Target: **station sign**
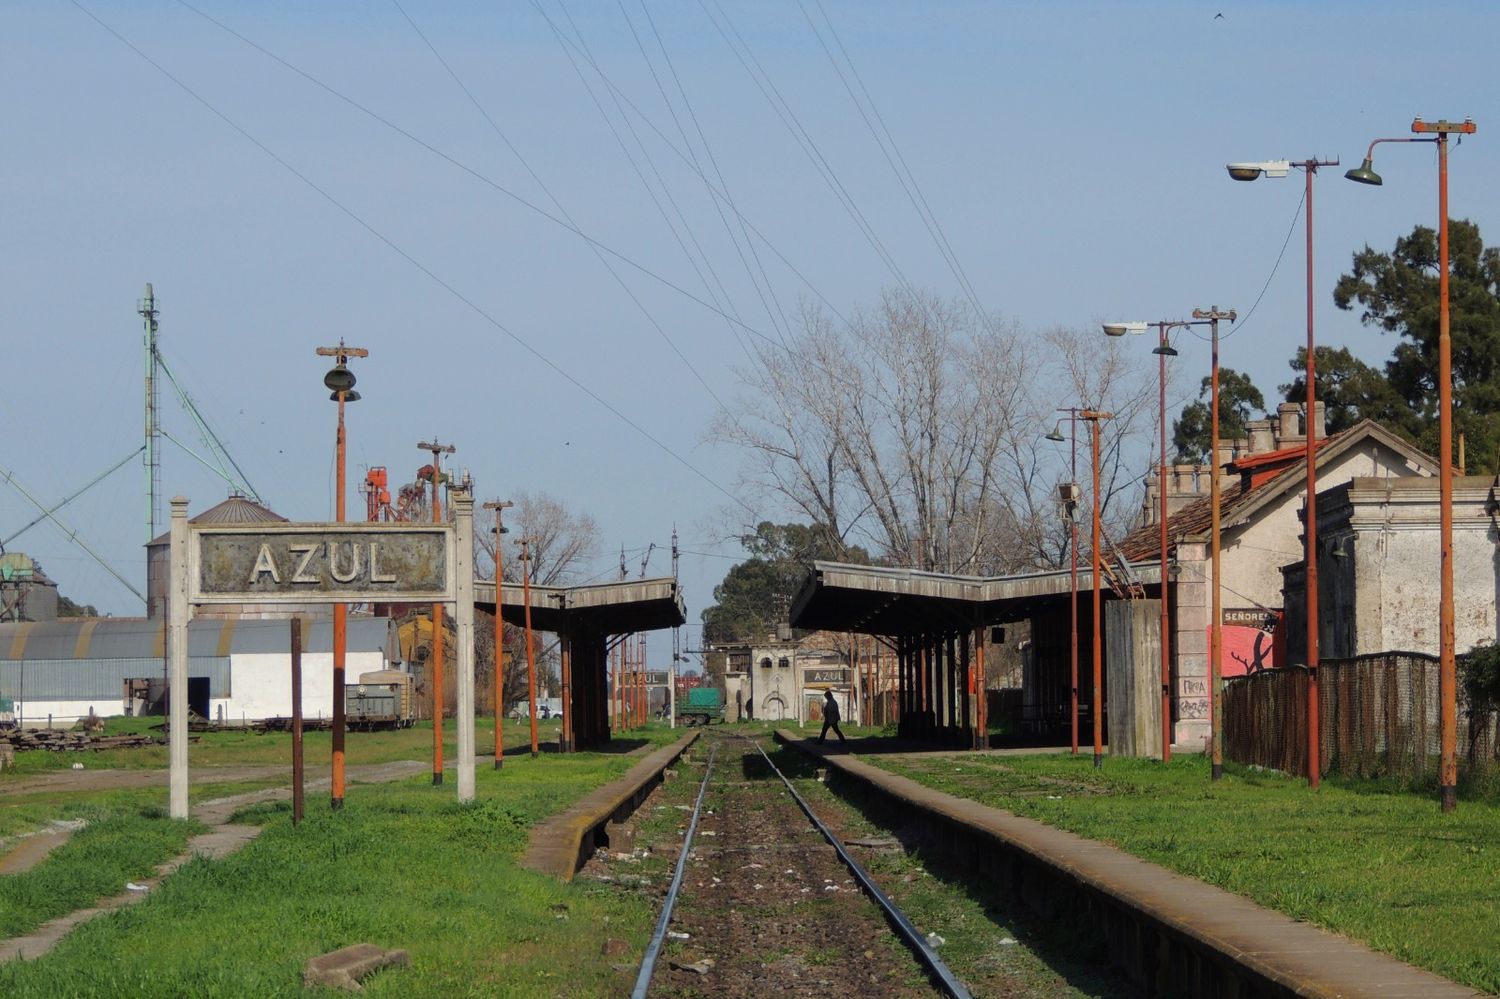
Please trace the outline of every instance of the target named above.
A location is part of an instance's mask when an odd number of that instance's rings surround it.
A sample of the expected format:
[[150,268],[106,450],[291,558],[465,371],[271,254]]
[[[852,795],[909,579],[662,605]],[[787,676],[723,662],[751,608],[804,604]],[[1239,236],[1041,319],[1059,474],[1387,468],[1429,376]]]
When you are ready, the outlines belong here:
[[667,686],[670,681],[670,676],[669,671],[663,670],[649,670],[645,672],[645,682],[647,686]]
[[809,685],[824,684],[836,686],[849,685],[849,670],[843,667],[838,668],[816,668],[806,670],[804,674],[804,683]]
[[242,603],[354,603],[376,601],[452,601],[456,592],[455,532],[450,525],[364,522],[359,523],[209,524],[189,526],[188,597],[189,604]]

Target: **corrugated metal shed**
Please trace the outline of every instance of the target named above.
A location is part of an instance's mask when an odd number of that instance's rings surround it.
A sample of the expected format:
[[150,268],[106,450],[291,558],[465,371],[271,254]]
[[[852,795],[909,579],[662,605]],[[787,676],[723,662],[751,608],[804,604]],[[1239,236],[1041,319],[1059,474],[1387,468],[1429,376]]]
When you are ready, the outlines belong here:
[[[118,701],[123,697],[125,679],[160,680],[164,665],[160,657],[82,661],[74,659],[59,660],[37,659],[22,661],[0,661],[0,696],[24,701]],[[188,674],[190,678],[209,678],[209,698],[226,698],[232,696],[229,657],[189,657]]]
[[[72,618],[46,622],[0,623],[0,661],[37,660],[62,661],[152,659],[160,660],[165,651],[165,621],[156,618]],[[189,623],[188,657],[218,657],[249,653],[288,653],[291,645],[288,620],[237,620],[230,618],[202,618]],[[389,624],[387,617],[351,617],[348,622],[347,647],[351,651],[379,651],[386,648]],[[332,623],[327,618],[303,621],[303,650],[312,654],[332,651]]]

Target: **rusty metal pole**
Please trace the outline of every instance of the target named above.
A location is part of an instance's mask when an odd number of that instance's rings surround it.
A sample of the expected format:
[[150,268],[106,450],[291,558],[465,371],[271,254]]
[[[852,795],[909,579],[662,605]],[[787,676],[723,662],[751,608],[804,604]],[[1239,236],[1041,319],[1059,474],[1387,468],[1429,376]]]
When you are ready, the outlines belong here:
[[534,760],[539,753],[538,742],[536,697],[536,680],[534,646],[534,632],[532,628],[529,563],[531,559],[529,552],[530,538],[523,538],[518,540],[522,549],[520,557],[523,565],[523,595],[525,626],[525,637],[528,675],[528,691],[530,722],[531,755]]
[[305,782],[302,705],[302,620],[294,615],[290,621],[292,719],[292,820],[294,827],[303,819]]
[[[1440,578],[1440,694],[1441,710],[1440,806],[1443,813],[1455,811],[1457,802],[1455,613],[1454,607],[1453,549],[1452,384],[1449,285],[1448,155],[1448,131],[1438,130],[1437,135],[1439,170],[1439,303],[1438,382],[1439,392]],[[1432,129],[1418,120],[1413,123],[1413,131]]]
[[1083,414],[1091,426],[1092,476],[1093,493],[1092,498],[1091,575],[1093,601],[1092,606],[1092,700],[1091,705],[1093,736],[1093,765],[1096,770],[1102,767],[1103,730],[1102,719],[1102,599],[1100,583],[1101,567],[1100,551],[1101,539],[1101,509],[1099,493],[1100,435],[1099,419],[1104,415],[1090,411]]
[[[347,624],[348,604],[334,604],[332,615],[333,672],[332,689],[332,716],[331,809],[336,810],[343,808],[345,793],[345,763]],[[346,369],[350,357],[368,357],[368,349],[347,346],[342,339],[336,347],[317,347],[316,355],[335,357],[335,366],[323,379],[337,405],[335,518],[340,524],[346,520],[346,446],[345,403],[359,400],[358,392],[352,392],[355,381],[353,374]]]
[[1316,475],[1315,459],[1316,433],[1314,308],[1313,181],[1319,162],[1310,158],[1303,165],[1305,177],[1306,281],[1306,314],[1307,336],[1305,372],[1306,385],[1305,448],[1306,477],[1305,494],[1305,569],[1304,578],[1306,625],[1306,657],[1308,672],[1307,719],[1308,785],[1314,789],[1319,788],[1321,764],[1320,757],[1319,622]]
[[492,501],[484,504],[484,508],[495,510],[495,586],[494,645],[494,769],[499,770],[503,768],[504,757],[503,736],[504,699],[504,666],[502,609],[503,595],[503,536],[506,532],[503,523],[503,511],[514,506],[513,501]]
[[1159,474],[1160,610],[1161,681],[1161,756],[1163,764],[1170,762],[1172,735],[1171,704],[1171,643],[1169,601],[1168,488],[1166,429],[1166,366],[1169,323],[1157,323],[1159,330]]
[[560,722],[559,747],[562,753],[572,752],[573,745],[572,724],[573,706],[571,692],[572,687],[571,664],[571,636],[565,633],[560,636],[561,702],[562,717]]
[[[1076,493],[1073,499],[1073,509],[1069,516],[1070,544],[1070,705],[1071,754],[1077,755],[1079,748],[1079,680],[1077,548],[1078,543],[1077,508]],[[1076,456],[1077,420],[1077,407],[1069,409],[1070,417],[1070,489],[1077,490]]]
[[1222,646],[1220,470],[1218,466],[1219,432],[1219,344],[1218,321],[1225,318],[1233,322],[1237,316],[1234,311],[1221,312],[1214,306],[1207,310],[1193,310],[1194,319],[1210,319],[1211,337],[1211,444],[1210,467],[1211,499],[1211,557],[1212,567],[1210,666],[1211,779],[1217,781],[1223,777],[1223,735]]
[[1436,142],[1438,152],[1439,326],[1438,353],[1440,533],[1440,706],[1441,748],[1439,782],[1441,811],[1448,813],[1457,808],[1456,715],[1456,665],[1452,533],[1453,482],[1452,383],[1449,279],[1448,212],[1448,134],[1474,134],[1478,129],[1470,118],[1460,123],[1442,120],[1430,124],[1417,117],[1412,123],[1411,132],[1434,138],[1375,139],[1370,145],[1361,168],[1347,172],[1346,178],[1363,183],[1379,185],[1382,180],[1370,170],[1374,146],[1383,142]]
[[[432,784],[439,787],[443,782],[444,654],[444,619],[445,609],[443,603],[433,603],[431,611],[432,633],[432,650],[430,660],[430,673],[433,702],[432,718],[433,730]],[[418,448],[432,453],[432,522],[441,522],[440,485],[441,481],[440,460],[441,454],[453,454],[457,449],[451,445],[440,445],[435,438],[430,442],[420,442]]]

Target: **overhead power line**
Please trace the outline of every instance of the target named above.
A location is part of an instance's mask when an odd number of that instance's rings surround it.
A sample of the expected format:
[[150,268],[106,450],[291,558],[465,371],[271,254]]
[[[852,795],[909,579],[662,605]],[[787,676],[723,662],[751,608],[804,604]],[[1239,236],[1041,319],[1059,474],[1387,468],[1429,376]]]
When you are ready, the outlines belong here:
[[694,475],[753,515],[757,512],[740,497],[735,495],[546,355],[381,232],[366,220],[232,119],[77,0],[71,0],[73,5],[226,125],[232,129],[352,221],[500,332]]

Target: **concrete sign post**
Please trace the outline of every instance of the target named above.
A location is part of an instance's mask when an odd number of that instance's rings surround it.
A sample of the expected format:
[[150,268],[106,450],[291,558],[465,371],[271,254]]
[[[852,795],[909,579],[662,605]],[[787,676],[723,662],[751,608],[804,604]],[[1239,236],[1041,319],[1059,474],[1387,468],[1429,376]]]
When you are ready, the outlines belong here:
[[473,607],[474,601],[473,540],[472,516],[473,512],[473,497],[465,492],[455,492],[451,499],[455,520],[455,543],[454,562],[457,579],[455,617],[458,667],[457,714],[457,800],[470,802],[475,796],[475,684]]
[[188,725],[188,638],[187,565],[188,539],[187,498],[179,496],[170,500],[170,578],[168,600],[169,717],[168,721],[170,774],[169,815],[176,820],[189,818]]
[[186,497],[172,499],[168,609],[170,809],[172,818],[188,818],[187,688],[188,622],[194,604],[331,604],[376,602],[454,602],[459,642],[459,801],[474,799],[474,715],[472,497],[460,492],[454,495],[456,524],[366,523],[188,524]]

